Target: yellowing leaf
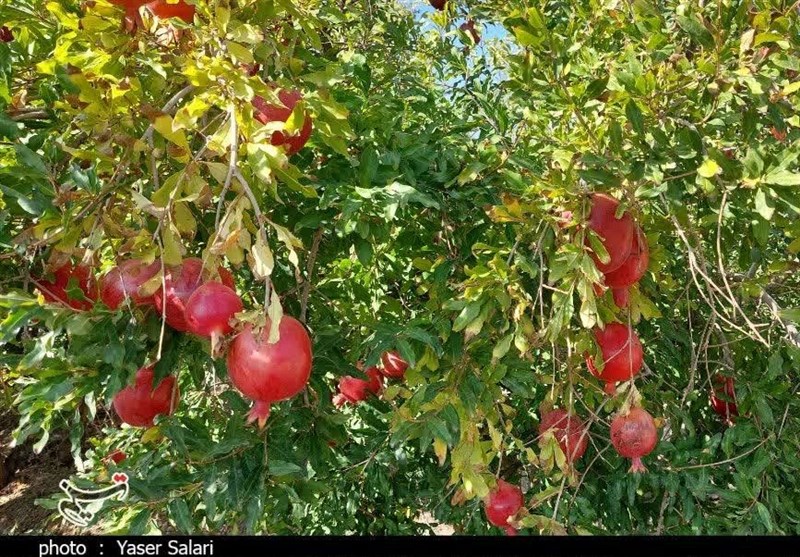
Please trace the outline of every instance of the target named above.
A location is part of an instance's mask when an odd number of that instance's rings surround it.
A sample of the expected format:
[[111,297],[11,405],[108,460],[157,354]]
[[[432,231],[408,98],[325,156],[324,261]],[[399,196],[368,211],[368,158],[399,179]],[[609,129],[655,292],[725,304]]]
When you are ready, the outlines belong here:
[[181,234],[186,236],[193,237],[196,232],[197,223],[191,211],[186,203],[180,202],[174,204],[174,218],[176,227]]
[[706,159],[700,167],[698,168],[697,173],[701,176],[705,178],[711,178],[721,172],[721,168],[719,166],[714,160],[710,159]]
[[185,251],[184,248],[180,242],[179,236],[173,228],[171,224],[170,226],[164,226],[162,231],[163,255],[163,260],[166,265],[179,265],[182,260],[182,256]]
[[273,289],[271,292],[271,297],[268,312],[268,317],[270,321],[270,328],[268,338],[268,343],[275,343],[279,340],[280,336],[279,330],[280,322],[283,316],[282,306],[277,292]]
[[189,151],[189,145],[184,133],[180,129],[177,131],[173,131],[172,118],[168,115],[162,115],[157,117],[153,124],[154,129],[167,140]]
[[447,452],[448,448],[446,443],[442,439],[436,438],[433,443],[434,447],[434,451],[436,455],[438,460],[439,466],[443,466],[445,462],[447,456]]
[[268,244],[264,243],[260,235],[259,235],[255,243],[251,248],[248,259],[252,270],[256,278],[262,280],[271,275],[274,267],[274,261],[273,254]]

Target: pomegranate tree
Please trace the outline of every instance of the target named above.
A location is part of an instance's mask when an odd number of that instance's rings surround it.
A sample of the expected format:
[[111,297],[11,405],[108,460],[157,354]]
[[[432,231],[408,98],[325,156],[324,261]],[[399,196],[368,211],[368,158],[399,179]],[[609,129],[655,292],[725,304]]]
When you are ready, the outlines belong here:
[[716,374],[712,380],[712,390],[710,400],[713,411],[720,416],[724,418],[726,424],[732,425],[733,421],[733,417],[738,416],[738,409],[736,401],[734,378],[720,374]]
[[[596,254],[592,255],[598,269],[603,273],[608,273],[621,267],[628,257],[632,248],[634,233],[634,222],[626,211],[620,218],[616,218],[616,212],[619,206],[619,201],[608,195],[600,193],[592,194],[592,205],[588,220],[588,227],[599,236],[602,243],[610,258],[607,263],[602,263]],[[590,241],[587,234],[585,241],[586,245],[590,247]]]
[[169,415],[173,413],[179,402],[179,389],[174,376],[166,376],[154,389],[153,384],[154,376],[153,367],[143,367],[137,372],[134,385],[126,387],[116,394],[113,400],[113,406],[116,412],[123,422],[133,426],[142,427],[148,427],[152,426],[157,415]]
[[394,351],[383,352],[381,359],[383,367],[381,371],[385,377],[399,379],[404,377],[405,372],[408,367],[408,363],[402,358],[398,352]]
[[160,262],[156,261],[148,265],[139,260],[130,259],[113,268],[100,279],[100,298],[106,306],[113,310],[117,310],[127,298],[135,305],[150,305],[154,303],[152,295],[146,296],[139,295],[139,290],[142,285],[156,275],[160,269]]
[[484,501],[484,506],[486,515],[489,522],[493,525],[504,529],[508,535],[516,535],[516,529],[508,523],[509,519],[517,514],[523,506],[523,495],[519,487],[498,478],[497,485],[488,495]]
[[[53,303],[63,303],[75,309],[84,310],[90,309],[97,298],[97,286],[91,271],[89,267],[82,265],[73,266],[70,262],[53,271],[54,280],[39,279],[36,284],[46,301]],[[80,300],[69,296],[68,291],[70,279],[74,279],[86,299]]]
[[[158,290],[153,297],[157,311],[165,313],[166,322],[174,329],[183,332],[188,331],[188,324],[185,317],[185,307],[189,297],[204,282],[202,277],[203,263],[200,258],[189,258],[184,260],[181,265],[165,270],[164,283],[165,287]],[[220,282],[232,289],[234,288],[233,276],[225,269],[219,266],[218,271]]]
[[616,323],[606,324],[605,329],[595,328],[594,333],[595,339],[601,350],[604,363],[602,371],[598,370],[591,356],[586,355],[586,363],[591,373],[606,383],[606,393],[614,394],[616,382],[629,380],[639,373],[643,365],[643,351],[641,343],[635,331],[627,325]]
[[273,344],[268,343],[270,322],[257,335],[253,334],[252,326],[248,325],[234,338],[227,355],[227,363],[229,375],[234,386],[243,394],[254,401],[254,405],[248,416],[248,424],[257,421],[262,428],[270,414],[270,404],[293,397],[304,388],[310,376],[312,361],[312,347],[310,338],[304,326],[297,320],[292,317],[284,315],[279,326],[279,340]]
[[587,449],[589,440],[588,433],[582,420],[576,416],[569,414],[565,409],[555,409],[543,414],[539,429],[540,436],[551,429],[555,437],[565,455],[567,462],[571,463],[581,458]]
[[243,309],[242,301],[235,291],[229,287],[217,281],[209,281],[198,287],[187,300],[184,314],[189,332],[207,338],[211,338],[214,346],[220,337],[233,331],[230,321],[232,317]]
[[629,302],[629,287],[638,282],[644,275],[649,264],[649,250],[646,239],[641,229],[637,225],[634,237],[632,249],[628,257],[622,265],[615,270],[605,274],[604,281],[605,285],[612,288],[613,297],[616,305],[621,308],[627,307]]
[[[278,96],[282,105],[268,104],[264,98],[257,96],[251,101],[255,110],[254,118],[263,124],[271,122],[286,122],[292,114],[295,106],[302,98],[302,94],[295,90],[280,90]],[[311,117],[307,112],[304,117],[302,128],[293,134],[289,134],[283,131],[277,130],[272,133],[271,144],[277,146],[283,145],[287,155],[291,155],[301,150],[308,140],[311,134],[313,126]]]
[[653,418],[647,411],[640,407],[634,407],[626,414],[618,414],[611,423],[611,442],[619,454],[624,457],[632,460],[631,472],[637,473],[647,471],[640,459],[651,452],[657,444],[657,431]]

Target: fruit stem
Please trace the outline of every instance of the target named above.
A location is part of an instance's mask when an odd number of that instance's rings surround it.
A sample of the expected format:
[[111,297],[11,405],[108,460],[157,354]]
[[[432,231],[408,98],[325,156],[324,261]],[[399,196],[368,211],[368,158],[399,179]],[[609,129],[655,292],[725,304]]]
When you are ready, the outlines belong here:
[[255,401],[254,404],[247,417],[247,423],[250,424],[257,421],[260,429],[263,429],[270,414],[270,403],[263,401]]
[[632,459],[632,465],[629,471],[631,473],[646,473],[647,469],[642,462],[641,457],[636,457]]

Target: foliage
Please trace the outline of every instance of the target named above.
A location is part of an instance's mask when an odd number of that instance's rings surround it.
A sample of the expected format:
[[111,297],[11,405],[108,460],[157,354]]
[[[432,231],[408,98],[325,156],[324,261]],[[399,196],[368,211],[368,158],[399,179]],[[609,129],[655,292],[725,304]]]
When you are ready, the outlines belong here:
[[[491,533],[479,503],[499,477],[523,486],[528,511],[519,516],[524,533],[800,533],[798,450],[799,291],[800,19],[792,1],[450,1],[446,10],[415,15],[399,3],[364,0],[196,0],[196,23],[152,21],[135,35],[119,32],[121,10],[108,2],[18,0],[0,7],[0,19],[14,32],[14,41],[0,44],[0,277],[0,348],[4,400],[22,416],[14,439],[40,452],[55,430],[70,432],[78,484],[102,484],[119,468],[131,476],[131,498],[108,504],[99,524],[107,532],[417,533],[428,528],[414,520],[423,511],[465,533]],[[169,330],[155,313],[136,309],[75,311],[37,299],[33,283],[68,257],[105,271],[127,256],[172,265],[191,255],[232,269],[252,323],[281,312],[305,319],[314,339],[314,371],[306,393],[274,407],[265,432],[245,425],[247,401],[227,385],[224,359],[211,359],[209,343]],[[592,190],[614,193],[647,233],[651,264],[625,311],[592,288],[600,278],[580,227]],[[645,348],[646,371],[609,398],[586,369],[583,353],[596,351],[589,328],[614,321],[634,324]],[[116,426],[109,401],[145,363],[157,361],[156,376],[178,375],[183,395],[180,410],[146,430]],[[615,412],[639,398],[659,424],[660,441],[644,475],[627,474],[627,463],[610,449],[608,426]],[[334,408],[335,384],[361,360],[367,367],[394,348],[411,364],[404,380],[356,407]],[[314,131],[308,146],[291,157],[268,140],[281,123],[262,125],[253,119],[252,97],[278,100],[270,84],[302,91],[304,97],[284,126],[289,133],[301,126],[304,110],[313,115]],[[589,420],[591,441],[586,455],[571,468],[552,435],[537,436],[540,408],[563,406]],[[708,406],[711,378],[719,370],[735,376],[740,418],[727,429]],[[459,27],[467,15],[492,33],[477,46]],[[116,448],[129,456],[116,467],[103,459]],[[563,228],[563,209],[576,216]]]

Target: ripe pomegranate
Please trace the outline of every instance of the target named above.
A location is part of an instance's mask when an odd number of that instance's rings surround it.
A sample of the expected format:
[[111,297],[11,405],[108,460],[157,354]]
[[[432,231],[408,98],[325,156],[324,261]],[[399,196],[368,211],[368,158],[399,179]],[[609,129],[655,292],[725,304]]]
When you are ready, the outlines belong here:
[[721,374],[716,374],[712,380],[712,392],[710,398],[711,406],[715,413],[724,418],[726,424],[732,425],[733,421],[733,417],[738,416],[738,409],[736,401],[735,387],[734,378],[725,376]]
[[138,9],[149,1],[147,0],[109,0],[111,3],[121,7],[126,11],[122,21],[124,29],[131,33],[135,32],[138,28],[143,27],[143,23]]
[[[191,295],[203,282],[202,276],[203,264],[202,260],[198,258],[189,258],[184,260],[180,266],[170,268],[165,271],[164,281],[166,288],[159,289],[153,296],[156,309],[159,313],[164,312],[167,324],[177,331],[188,332],[188,324],[185,317],[185,305]],[[232,289],[234,288],[233,276],[225,269],[219,266],[218,271],[222,283]],[[166,299],[166,310],[162,309]]]
[[523,496],[520,488],[501,479],[498,479],[497,485],[489,494],[484,501],[485,512],[489,522],[493,525],[504,529],[508,535],[516,535],[516,529],[508,523],[508,519],[516,515],[523,506]]
[[[603,273],[608,273],[617,269],[626,261],[632,249],[634,234],[634,224],[630,216],[626,211],[618,220],[615,215],[619,202],[611,196],[600,193],[592,194],[592,206],[589,216],[588,226],[599,236],[610,258],[609,262],[604,265],[594,253],[592,256],[598,269]],[[585,241],[587,246],[591,246],[588,237]]]
[[350,376],[345,376],[340,378],[338,386],[339,394],[333,398],[335,406],[339,407],[348,402],[353,404],[357,404],[362,401],[366,400],[370,392],[370,382]]
[[189,332],[204,337],[210,338],[214,341],[218,338],[233,331],[233,327],[229,323],[230,319],[238,312],[242,311],[243,307],[242,301],[234,290],[217,281],[209,281],[197,288],[187,300],[184,313]]
[[174,376],[167,376],[153,389],[153,383],[154,375],[152,367],[143,367],[136,374],[135,384],[126,387],[116,394],[113,400],[113,407],[123,422],[133,426],[144,427],[149,427],[153,425],[154,418],[158,415],[170,415],[178,405],[180,396],[178,386]]
[[475,27],[475,23],[473,19],[469,19],[460,26],[460,30],[471,35],[476,46],[480,43],[481,39],[480,35]]
[[584,430],[585,424],[577,416],[571,415],[564,409],[555,409],[543,414],[539,429],[539,436],[552,429],[554,435],[566,457],[567,462],[571,463],[581,458],[587,449],[589,440],[588,433],[584,434]]
[[0,29],[0,41],[8,43],[13,41],[14,39],[13,33],[9,27],[3,25]]
[[127,455],[123,451],[119,450],[115,450],[106,457],[115,463],[115,464],[119,464],[127,458]]
[[310,338],[303,325],[292,317],[284,315],[279,326],[280,339],[272,345],[268,343],[270,325],[268,321],[257,338],[253,334],[251,326],[247,325],[243,331],[237,335],[231,345],[227,355],[228,370],[232,383],[243,394],[254,401],[254,405],[248,416],[248,423],[257,420],[262,428],[270,414],[270,404],[293,397],[303,389],[310,377],[312,362],[312,347]]
[[595,339],[601,350],[605,364],[602,373],[598,371],[591,357],[587,355],[586,362],[591,373],[606,383],[606,392],[613,395],[615,388],[615,382],[629,380],[639,373],[643,364],[643,351],[641,343],[635,331],[626,325],[618,323],[606,324],[605,329],[594,328]]
[[605,274],[604,281],[606,286],[611,287],[615,303],[618,307],[623,308],[627,307],[629,302],[629,287],[639,281],[645,273],[649,264],[649,250],[646,239],[640,227],[637,226],[632,249],[630,254],[623,264],[615,270]]
[[[264,124],[278,121],[287,122],[295,106],[302,98],[302,94],[295,90],[280,90],[278,96],[283,105],[276,105],[268,104],[262,97],[257,96],[252,100],[252,104],[256,110],[255,119]],[[301,150],[310,137],[313,127],[311,116],[307,112],[301,130],[292,135],[288,135],[282,131],[274,131],[271,137],[271,144],[277,146],[283,145],[287,155],[291,155]]]
[[374,365],[366,370],[365,374],[367,375],[368,379],[368,385],[367,389],[371,392],[377,396],[383,389],[383,376],[379,368]]
[[[37,280],[36,284],[46,301],[53,303],[65,303],[74,309],[85,310],[90,309],[97,298],[97,285],[89,267],[82,265],[74,266],[69,262],[53,272],[54,277],[53,281],[41,279]],[[86,301],[68,297],[67,291],[71,277],[75,279],[78,287],[84,294]]]
[[403,378],[405,372],[408,367],[408,363],[395,351],[390,351],[382,354],[381,359],[383,366],[382,372],[385,377],[390,378]]
[[167,19],[177,17],[188,23],[193,23],[195,12],[195,6],[187,3],[181,0],[177,3],[170,4],[165,0],[156,0],[148,3],[146,6],[154,15],[161,19]]
[[631,472],[646,472],[646,469],[642,463],[641,458],[649,454],[657,444],[657,430],[652,416],[645,409],[638,407],[633,407],[627,415],[617,415],[611,423],[611,442],[619,454],[624,457],[632,460]]
[[446,8],[447,0],[429,0],[431,6],[437,10],[442,11]]
[[160,269],[160,262],[156,261],[148,265],[139,260],[128,260],[113,268],[100,279],[100,297],[104,304],[112,310],[117,310],[127,297],[136,305],[150,305],[154,303],[153,296],[141,296],[138,292],[140,287],[158,273]]

